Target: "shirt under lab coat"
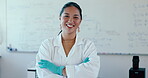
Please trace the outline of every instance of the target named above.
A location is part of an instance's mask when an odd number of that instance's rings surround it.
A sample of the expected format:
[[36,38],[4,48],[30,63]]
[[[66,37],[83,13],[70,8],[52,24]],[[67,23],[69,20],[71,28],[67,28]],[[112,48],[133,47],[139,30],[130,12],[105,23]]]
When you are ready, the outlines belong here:
[[[72,48],[71,49],[67,57],[65,54],[65,53],[64,49],[62,45],[61,36],[61,34],[56,37],[48,39],[47,39],[44,41],[42,43],[36,56],[36,64],[37,74],[39,78],[66,78],[66,77],[65,77],[55,74],[44,68],[39,68],[38,62],[42,59],[47,60],[53,63],[58,66],[64,66],[66,67],[67,78],[92,78],[97,78],[100,68],[100,58],[97,54],[97,51],[95,45],[90,41],[86,39],[82,38],[80,38],[77,34],[76,39],[76,41]],[[82,63],[85,58],[87,58],[88,56],[90,61],[86,63]]]

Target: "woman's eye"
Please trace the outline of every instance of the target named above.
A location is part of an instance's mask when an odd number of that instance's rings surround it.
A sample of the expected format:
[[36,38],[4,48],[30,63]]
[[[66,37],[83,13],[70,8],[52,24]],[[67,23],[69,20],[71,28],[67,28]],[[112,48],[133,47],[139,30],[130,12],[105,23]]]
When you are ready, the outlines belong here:
[[73,18],[78,19],[80,17],[75,17]]
[[63,16],[66,17],[70,17],[68,16]]

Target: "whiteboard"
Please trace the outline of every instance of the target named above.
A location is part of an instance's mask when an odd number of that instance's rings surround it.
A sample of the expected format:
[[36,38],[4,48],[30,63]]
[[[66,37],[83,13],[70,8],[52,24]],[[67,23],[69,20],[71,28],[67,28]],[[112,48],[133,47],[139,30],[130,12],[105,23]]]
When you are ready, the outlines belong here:
[[[83,11],[83,19],[80,27],[80,31],[82,31],[78,34],[80,35],[93,41],[94,41],[95,44],[97,48],[100,53],[127,53],[148,54],[148,0],[86,0],[72,0],[78,3],[81,7]],[[33,1],[35,0],[7,0],[7,47],[11,47],[17,49],[17,51],[21,52],[23,51],[28,52],[32,52],[37,51],[42,41],[46,39],[57,35],[60,30],[60,26],[59,15],[61,9],[63,5],[69,1],[70,0],[39,0]]]

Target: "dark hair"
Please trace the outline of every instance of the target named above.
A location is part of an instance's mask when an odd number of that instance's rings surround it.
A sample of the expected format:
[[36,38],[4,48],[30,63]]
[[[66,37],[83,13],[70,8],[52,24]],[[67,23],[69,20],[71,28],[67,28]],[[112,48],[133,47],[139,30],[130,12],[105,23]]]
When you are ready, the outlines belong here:
[[60,13],[60,17],[64,11],[65,8],[73,6],[77,8],[79,11],[81,19],[82,19],[82,10],[78,4],[74,2],[69,2],[65,4],[62,9]]
[[[64,11],[65,8],[73,6],[77,8],[79,11],[81,19],[82,21],[82,10],[78,4],[74,2],[69,2],[65,4],[61,10],[60,15],[61,16]],[[61,30],[58,35],[63,31]]]

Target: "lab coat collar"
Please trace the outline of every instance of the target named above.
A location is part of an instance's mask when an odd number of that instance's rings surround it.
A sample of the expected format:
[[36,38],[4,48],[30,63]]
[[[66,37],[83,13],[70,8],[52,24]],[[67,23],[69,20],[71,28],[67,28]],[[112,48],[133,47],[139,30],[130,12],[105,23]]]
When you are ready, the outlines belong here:
[[[54,42],[54,46],[60,46],[62,42],[62,37],[61,39],[62,35],[63,34],[59,34],[55,39]],[[82,40],[82,37],[81,39],[77,33],[76,36],[76,41],[74,45],[79,45],[84,44]]]

